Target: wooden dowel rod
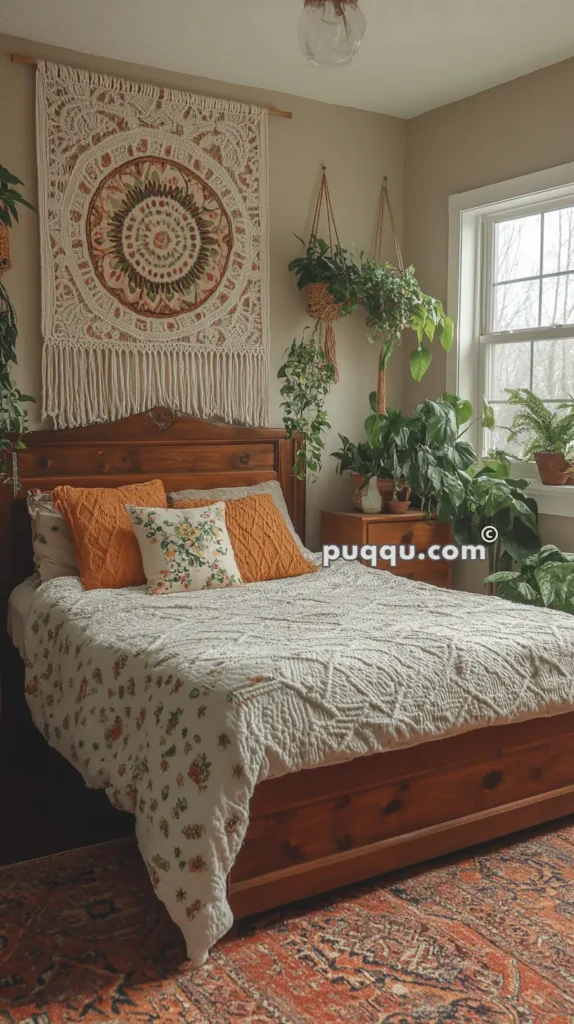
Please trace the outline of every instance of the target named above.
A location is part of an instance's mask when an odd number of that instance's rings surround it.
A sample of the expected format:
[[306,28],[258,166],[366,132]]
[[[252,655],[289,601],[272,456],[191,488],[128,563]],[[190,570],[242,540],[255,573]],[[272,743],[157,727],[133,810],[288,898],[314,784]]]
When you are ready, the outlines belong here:
[[[36,59],[16,54],[12,54],[12,60],[14,63],[28,65],[35,67],[37,67],[37,61]],[[269,109],[268,111],[269,115],[288,119],[292,119],[293,115],[292,111],[286,111],[275,109]]]

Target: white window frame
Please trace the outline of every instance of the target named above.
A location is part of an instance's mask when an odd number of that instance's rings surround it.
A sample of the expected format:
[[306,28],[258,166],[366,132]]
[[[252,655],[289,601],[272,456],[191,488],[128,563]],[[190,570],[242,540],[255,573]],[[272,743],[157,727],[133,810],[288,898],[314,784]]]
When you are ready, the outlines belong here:
[[[574,204],[574,162],[449,197],[449,230],[447,308],[451,316],[455,313],[457,328],[456,343],[447,357],[446,385],[448,390],[471,400],[475,413],[482,411],[486,368],[485,343],[496,343],[497,335],[484,333],[484,326],[491,322],[482,306],[484,276],[488,269],[484,258],[492,259],[492,247],[484,245],[484,231],[491,231],[494,221],[537,212],[541,210]],[[541,484],[534,464],[516,463],[516,473],[532,480],[529,490],[538,502],[540,512],[544,514],[574,517],[574,487],[549,487]],[[540,335],[540,328],[500,333],[500,340],[509,341],[509,334],[516,334],[516,341],[528,341]],[[556,326],[544,329],[544,337],[573,337],[572,326]],[[482,431],[477,423],[467,436],[478,451],[482,444]]]

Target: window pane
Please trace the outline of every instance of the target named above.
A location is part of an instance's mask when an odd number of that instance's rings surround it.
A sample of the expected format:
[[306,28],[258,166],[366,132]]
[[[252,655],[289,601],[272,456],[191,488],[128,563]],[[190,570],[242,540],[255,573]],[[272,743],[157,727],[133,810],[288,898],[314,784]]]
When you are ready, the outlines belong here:
[[565,400],[568,394],[574,394],[574,339],[569,339],[535,341],[533,348],[533,390],[542,400],[555,399]]
[[514,455],[520,455],[523,448],[522,444],[516,441],[510,444],[508,438],[508,430],[503,427],[510,427],[517,410],[509,405],[501,403],[493,405],[495,417],[495,426],[493,430],[485,430],[483,442],[484,446],[484,453],[495,448],[504,450]]
[[574,270],[574,206],[563,209],[553,211],[544,215],[544,260],[543,273],[548,274],[557,273],[561,271]]
[[487,391],[489,400],[506,402],[505,388],[530,388],[530,374],[531,346],[530,342],[521,342],[519,343],[489,345],[487,355],[488,377]]
[[546,278],[543,280],[542,293],[542,326],[549,326],[555,324],[565,324],[574,323],[574,274],[568,274],[563,276]]
[[493,319],[493,331],[513,330],[538,326],[539,310],[539,280],[494,286]]
[[495,229],[495,257],[494,282],[514,280],[540,274],[541,236],[541,215],[538,214],[498,223]]

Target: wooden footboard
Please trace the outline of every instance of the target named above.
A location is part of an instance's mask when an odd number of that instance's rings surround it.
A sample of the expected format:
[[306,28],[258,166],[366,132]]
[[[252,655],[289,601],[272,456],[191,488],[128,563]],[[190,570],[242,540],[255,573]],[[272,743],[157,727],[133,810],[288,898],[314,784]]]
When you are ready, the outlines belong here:
[[356,759],[339,765],[309,770],[259,784],[251,804],[251,819],[246,839],[229,879],[230,902],[236,918],[425,860],[574,812],[574,712],[506,726],[496,726],[398,751]]

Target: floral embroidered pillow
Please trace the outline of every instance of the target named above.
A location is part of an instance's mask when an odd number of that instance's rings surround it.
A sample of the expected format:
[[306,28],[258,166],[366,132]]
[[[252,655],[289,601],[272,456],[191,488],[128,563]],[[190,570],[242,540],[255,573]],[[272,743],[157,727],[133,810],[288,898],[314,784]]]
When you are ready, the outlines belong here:
[[151,593],[155,595],[235,586],[243,583],[235,558],[226,525],[224,501],[206,507],[182,510],[126,506],[141,553],[144,570]]

